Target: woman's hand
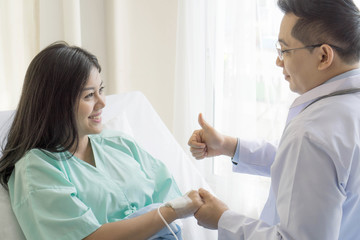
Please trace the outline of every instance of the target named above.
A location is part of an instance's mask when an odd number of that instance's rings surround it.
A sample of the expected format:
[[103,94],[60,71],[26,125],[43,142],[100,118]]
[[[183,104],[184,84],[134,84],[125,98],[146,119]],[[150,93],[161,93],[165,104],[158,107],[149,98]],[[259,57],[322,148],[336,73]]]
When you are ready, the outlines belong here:
[[193,190],[182,196],[180,197],[172,200],[166,203],[165,206],[167,206],[171,207],[175,211],[177,218],[185,218],[191,216],[193,216],[196,211],[200,208],[203,203],[203,202],[198,192],[198,191]]
[[191,209],[192,211],[192,215],[196,213],[197,211],[204,203],[198,191],[194,190],[191,191],[187,194],[188,196],[192,201],[192,205]]

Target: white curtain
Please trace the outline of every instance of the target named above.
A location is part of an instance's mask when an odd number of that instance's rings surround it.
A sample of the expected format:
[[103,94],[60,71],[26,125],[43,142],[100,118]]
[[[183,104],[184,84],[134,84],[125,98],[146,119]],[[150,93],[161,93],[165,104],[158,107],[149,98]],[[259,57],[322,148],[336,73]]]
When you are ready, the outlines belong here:
[[[206,59],[209,55],[207,44],[207,11],[205,11],[211,4],[213,0],[178,0],[178,17],[177,40],[175,78],[174,91],[174,113],[173,134],[178,141],[186,151],[188,150],[186,143],[193,130],[198,127],[197,120],[198,113],[202,112],[206,115],[212,114],[212,83],[207,78],[207,70]],[[205,169],[208,169],[208,165],[197,162],[198,167],[206,173]]]
[[[214,66],[220,73],[216,80],[215,97],[219,100],[215,105],[215,127],[226,134],[247,139],[263,139],[275,142],[280,138],[289,106],[293,99],[287,85],[282,76],[282,70],[275,65],[276,56],[275,44],[282,14],[277,8],[276,1],[272,0],[240,1],[232,0],[221,1],[224,10],[216,15],[218,19],[222,19],[222,23],[217,27],[223,31],[217,33],[224,36],[221,42],[217,42],[216,46],[221,49],[218,56],[222,61]],[[231,172],[231,165],[228,158],[220,157],[214,160],[214,169],[213,173],[216,177],[215,190],[233,209],[252,217],[258,217],[266,200],[270,183],[269,178],[240,174]]]
[[0,83],[0,108],[3,110],[14,109],[18,101],[18,97],[21,91],[22,83],[25,71],[33,56],[38,52],[39,48],[38,33],[39,33],[38,22],[39,3],[38,0],[24,0],[20,1],[16,0],[0,0]]
[[[281,135],[286,118],[288,107],[297,95],[291,94],[287,84],[282,76],[282,70],[275,65],[276,57],[275,44],[282,15],[276,4],[276,0],[256,0],[252,1],[220,0],[204,1],[180,0],[179,5],[177,59],[177,71],[175,87],[175,101],[180,104],[175,105],[175,135],[181,143],[186,143],[192,131],[199,128],[197,121],[197,114],[203,111],[207,120],[213,124],[217,129],[225,134],[247,139],[263,139],[276,142]],[[252,217],[258,217],[267,197],[270,182],[269,178],[232,173],[230,159],[225,157],[217,157],[212,160],[203,160],[196,163],[204,174],[217,195],[233,209]]]
[[120,93],[120,86],[126,89],[126,85],[122,83],[123,75],[124,58],[124,48],[129,42],[125,33],[128,14],[125,12],[127,1],[109,0],[105,1],[99,0],[0,0],[0,85],[0,110],[7,110],[16,108],[21,92],[25,72],[31,60],[39,51],[55,41],[63,40],[70,44],[86,48],[97,56],[103,68],[102,75],[107,88],[107,94]]

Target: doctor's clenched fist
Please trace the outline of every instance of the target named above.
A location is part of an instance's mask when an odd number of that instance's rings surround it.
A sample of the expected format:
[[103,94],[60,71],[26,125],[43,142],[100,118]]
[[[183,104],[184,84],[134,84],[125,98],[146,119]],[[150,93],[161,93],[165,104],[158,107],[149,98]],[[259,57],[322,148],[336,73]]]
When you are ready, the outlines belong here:
[[198,117],[198,121],[201,127],[199,130],[195,130],[188,141],[188,145],[190,146],[190,150],[193,156],[197,159],[202,159],[206,157],[210,157],[222,155],[226,155],[232,157],[234,155],[237,143],[237,139],[232,137],[226,136],[220,133],[214,128],[206,122],[203,118],[201,112]]

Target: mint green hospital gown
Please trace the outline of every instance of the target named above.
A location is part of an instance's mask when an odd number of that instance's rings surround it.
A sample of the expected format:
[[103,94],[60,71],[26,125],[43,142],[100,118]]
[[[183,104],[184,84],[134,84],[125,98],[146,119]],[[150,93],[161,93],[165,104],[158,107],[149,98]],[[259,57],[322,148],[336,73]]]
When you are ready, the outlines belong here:
[[87,236],[106,223],[121,220],[141,208],[153,203],[165,202],[182,195],[172,176],[162,162],[155,159],[149,154],[138,146],[132,139],[120,133],[106,131],[98,135],[89,136],[96,163],[95,167],[73,156],[69,158],[69,152],[53,153],[38,149],[31,150],[21,159],[17,163],[8,183],[11,202],[16,217],[27,239],[81,239]]

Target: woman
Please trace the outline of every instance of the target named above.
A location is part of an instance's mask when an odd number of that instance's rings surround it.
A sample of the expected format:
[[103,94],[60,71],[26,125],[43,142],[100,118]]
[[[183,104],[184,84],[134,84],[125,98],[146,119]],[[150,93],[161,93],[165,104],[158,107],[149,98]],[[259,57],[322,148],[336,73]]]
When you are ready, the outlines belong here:
[[[32,61],[27,71],[20,101],[7,140],[0,163],[1,183],[9,190],[12,207],[19,223],[27,239],[147,239],[165,226],[158,213],[154,210],[130,219],[131,214],[151,204],[165,202],[181,195],[176,184],[164,165],[159,161],[153,158],[128,137],[112,132],[102,131],[101,113],[105,105],[104,89],[100,74],[101,68],[95,56],[78,47],[71,47],[64,43],[55,43],[40,52]],[[185,212],[192,214],[198,209],[202,202],[197,192],[193,191],[188,194],[191,200],[186,206]],[[172,207],[161,207],[160,212],[168,223],[180,217]]]

